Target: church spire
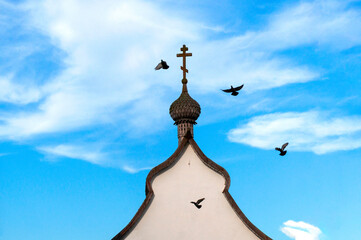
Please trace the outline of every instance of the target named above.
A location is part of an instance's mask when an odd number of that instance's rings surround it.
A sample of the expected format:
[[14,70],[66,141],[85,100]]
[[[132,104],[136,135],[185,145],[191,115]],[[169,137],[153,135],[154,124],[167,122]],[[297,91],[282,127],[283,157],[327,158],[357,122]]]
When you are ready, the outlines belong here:
[[192,56],[192,53],[186,53],[188,49],[185,44],[181,49],[182,53],[177,54],[177,57],[183,57],[183,66],[180,67],[183,72],[183,77],[182,82],[183,86],[181,96],[175,101],[174,101],[170,107],[170,114],[172,118],[175,122],[174,124],[178,126],[178,138],[179,142],[180,142],[189,129],[193,138],[193,125],[195,125],[201,111],[200,105],[193,99],[192,99],[188,93],[187,86],[188,79],[187,81],[186,77],[186,73],[188,73],[188,69],[186,69],[186,57]]

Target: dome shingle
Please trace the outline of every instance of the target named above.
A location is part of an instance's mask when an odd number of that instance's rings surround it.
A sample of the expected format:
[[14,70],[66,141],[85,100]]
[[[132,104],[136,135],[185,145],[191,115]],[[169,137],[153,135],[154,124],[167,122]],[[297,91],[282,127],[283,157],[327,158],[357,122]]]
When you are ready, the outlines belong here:
[[197,101],[196,101],[192,98],[190,96],[187,91],[182,91],[180,97],[171,104],[169,112],[172,118],[175,122],[174,124],[177,125],[180,123],[188,122],[193,124],[197,124],[195,122],[198,118],[201,112],[201,110],[200,106]]

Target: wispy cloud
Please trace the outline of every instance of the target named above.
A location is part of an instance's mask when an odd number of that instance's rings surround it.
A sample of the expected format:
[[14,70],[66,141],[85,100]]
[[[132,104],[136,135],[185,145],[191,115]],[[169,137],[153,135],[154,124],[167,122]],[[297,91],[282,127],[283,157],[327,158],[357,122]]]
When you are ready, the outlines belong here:
[[152,169],[152,167],[136,168],[126,165],[125,165],[121,168],[125,171],[132,174],[138,173],[138,172]]
[[50,157],[63,157],[75,159],[82,160],[95,164],[99,164],[101,165],[105,163],[107,159],[107,158],[100,150],[93,147],[92,149],[79,145],[71,145],[61,144],[63,145],[50,146],[46,146],[38,147],[37,149]]
[[316,80],[320,77],[320,73],[307,66],[300,66],[287,59],[270,55],[270,52],[259,52],[248,50],[239,51],[235,46],[228,45],[226,40],[226,41],[205,43],[201,46],[196,47],[198,56],[194,56],[192,67],[196,68],[193,78],[198,80],[192,84],[196,85],[201,92],[206,93],[219,91],[220,88],[236,83],[244,83],[246,86],[243,91],[250,93],[260,90],[270,89],[294,83],[302,83]]
[[361,116],[333,117],[326,113],[314,111],[300,113],[295,112],[281,113],[276,113],[259,116],[251,118],[247,122],[232,130],[228,134],[228,139],[233,142],[236,142],[264,149],[272,149],[276,146],[290,141],[289,149],[300,151],[311,151],[317,154],[322,154],[335,151],[356,149],[361,147]]
[[10,154],[11,153],[0,153],[0,157],[6,156]]
[[11,82],[11,77],[4,77],[0,76],[0,102],[5,102],[15,104],[29,104],[27,103],[37,102],[42,94],[41,93],[39,89],[34,87],[26,87],[22,84],[17,84],[12,81]]
[[361,19],[361,11],[349,8],[349,1],[308,1],[284,8],[270,15],[269,20],[265,27],[255,31],[251,30],[240,35],[214,42],[209,42],[196,48],[200,50],[200,61],[195,63],[196,68],[203,70],[195,74],[197,79],[205,79],[198,84],[204,89],[211,91],[219,88],[222,84],[242,81],[248,86],[244,90],[249,92],[277,87],[292,83],[313,81],[319,79],[321,75],[318,69],[314,69],[310,66],[299,66],[288,58],[278,56],[279,51],[310,46],[328,51],[338,51],[361,45],[361,27],[357,24]]
[[[79,144],[59,144],[61,145],[45,146],[37,147],[37,150],[41,152],[45,155],[47,160],[56,160],[60,158],[68,158],[80,160],[103,166],[110,167],[118,168],[126,172],[131,174],[135,174],[139,172],[151,169],[153,167],[136,167],[129,164],[133,161],[128,161],[124,160],[124,156],[119,156],[123,154],[115,154],[104,153],[103,149],[99,145]],[[7,154],[0,154],[0,157],[5,155]],[[113,156],[117,155],[117,157]]]
[[296,222],[292,220],[289,220],[283,223],[284,225],[281,229],[282,232],[292,239],[297,240],[318,240],[321,238],[319,238],[322,233],[320,229],[319,228],[308,223],[302,222],[303,221]]
[[325,48],[332,51],[345,49],[361,44],[361,28],[354,24],[361,19],[361,12],[357,9],[353,9],[349,7],[350,1],[335,1],[331,0],[327,1],[318,0],[314,1],[301,2],[291,7],[287,7],[272,15],[266,28],[255,32],[251,31],[244,35],[234,39],[231,43],[236,46],[261,50],[277,51],[291,48],[300,47],[307,45],[312,45],[318,48]]
[[[0,129],[0,137],[16,139],[27,138],[41,134],[65,131],[71,131],[94,125],[119,121],[123,122],[120,126],[126,129],[131,125],[135,125],[139,128],[155,129],[160,128],[163,124],[153,124],[158,121],[163,121],[168,111],[160,112],[159,109],[167,108],[163,98],[166,88],[162,82],[168,82],[169,75],[158,73],[156,78],[153,68],[159,59],[170,56],[170,49],[176,50],[180,44],[178,39],[185,41],[193,41],[200,38],[200,33],[205,28],[193,24],[190,20],[180,18],[165,11],[156,4],[139,1],[126,1],[120,2],[111,0],[99,2],[63,1],[59,4],[50,0],[46,1],[30,1],[21,7],[27,10],[31,16],[30,25],[52,40],[52,44],[66,53],[64,61],[65,69],[57,76],[45,82],[41,88],[49,90],[49,94],[33,111],[15,112],[2,116],[3,123]],[[4,88],[5,93],[15,94],[10,81]],[[19,95],[6,97],[14,102]],[[24,102],[37,101],[34,97]],[[156,85],[158,89],[148,90]]]

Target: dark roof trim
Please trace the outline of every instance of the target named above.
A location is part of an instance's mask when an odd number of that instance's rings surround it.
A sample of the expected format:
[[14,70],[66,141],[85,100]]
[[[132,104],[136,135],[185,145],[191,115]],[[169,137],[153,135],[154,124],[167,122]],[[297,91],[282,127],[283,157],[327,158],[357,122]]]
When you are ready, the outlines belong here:
[[225,179],[225,187],[223,192],[227,200],[230,204],[233,209],[246,226],[258,237],[262,240],[273,240],[265,234],[249,221],[249,220],[244,214],[238,206],[228,191],[230,184],[230,177],[227,171],[222,167],[217,164],[207,157],[206,157],[192,137],[188,132],[179,145],[175,152],[165,161],[152,169],[149,173],[146,180],[146,198],[140,207],[135,215],[125,228],[115,236],[112,240],[120,240],[125,238],[137,224],[145,213],[151,202],[154,196],[154,193],[152,187],[152,183],[154,178],[175,164],[178,156],[185,150],[185,146],[189,143],[203,162],[205,164],[210,168],[222,175]]

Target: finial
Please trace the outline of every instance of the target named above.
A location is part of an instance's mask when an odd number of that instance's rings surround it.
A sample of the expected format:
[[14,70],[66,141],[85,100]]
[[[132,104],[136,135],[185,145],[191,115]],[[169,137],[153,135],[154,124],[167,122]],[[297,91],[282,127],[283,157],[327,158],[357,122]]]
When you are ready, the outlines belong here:
[[179,144],[184,137],[189,138],[193,137],[193,125],[195,125],[198,118],[201,112],[200,106],[197,101],[190,97],[187,90],[187,83],[186,74],[188,71],[186,68],[186,57],[192,56],[192,53],[186,53],[188,49],[185,44],[181,49],[182,53],[177,54],[177,57],[183,57],[183,66],[180,67],[183,72],[183,77],[182,81],[183,87],[182,92],[178,99],[173,102],[170,107],[169,112],[173,120],[175,121],[174,124],[177,125],[178,131],[178,136]]
[[183,53],[181,53],[177,54],[177,57],[183,57],[183,66],[180,67],[183,72],[183,77],[182,81],[183,85],[183,89],[182,92],[187,92],[187,90],[186,83],[187,85],[186,73],[188,73],[188,69],[186,69],[186,57],[188,56],[192,56],[192,53],[186,53],[187,50],[188,52],[188,47],[187,49],[186,45],[182,45],[184,46],[180,49]]

